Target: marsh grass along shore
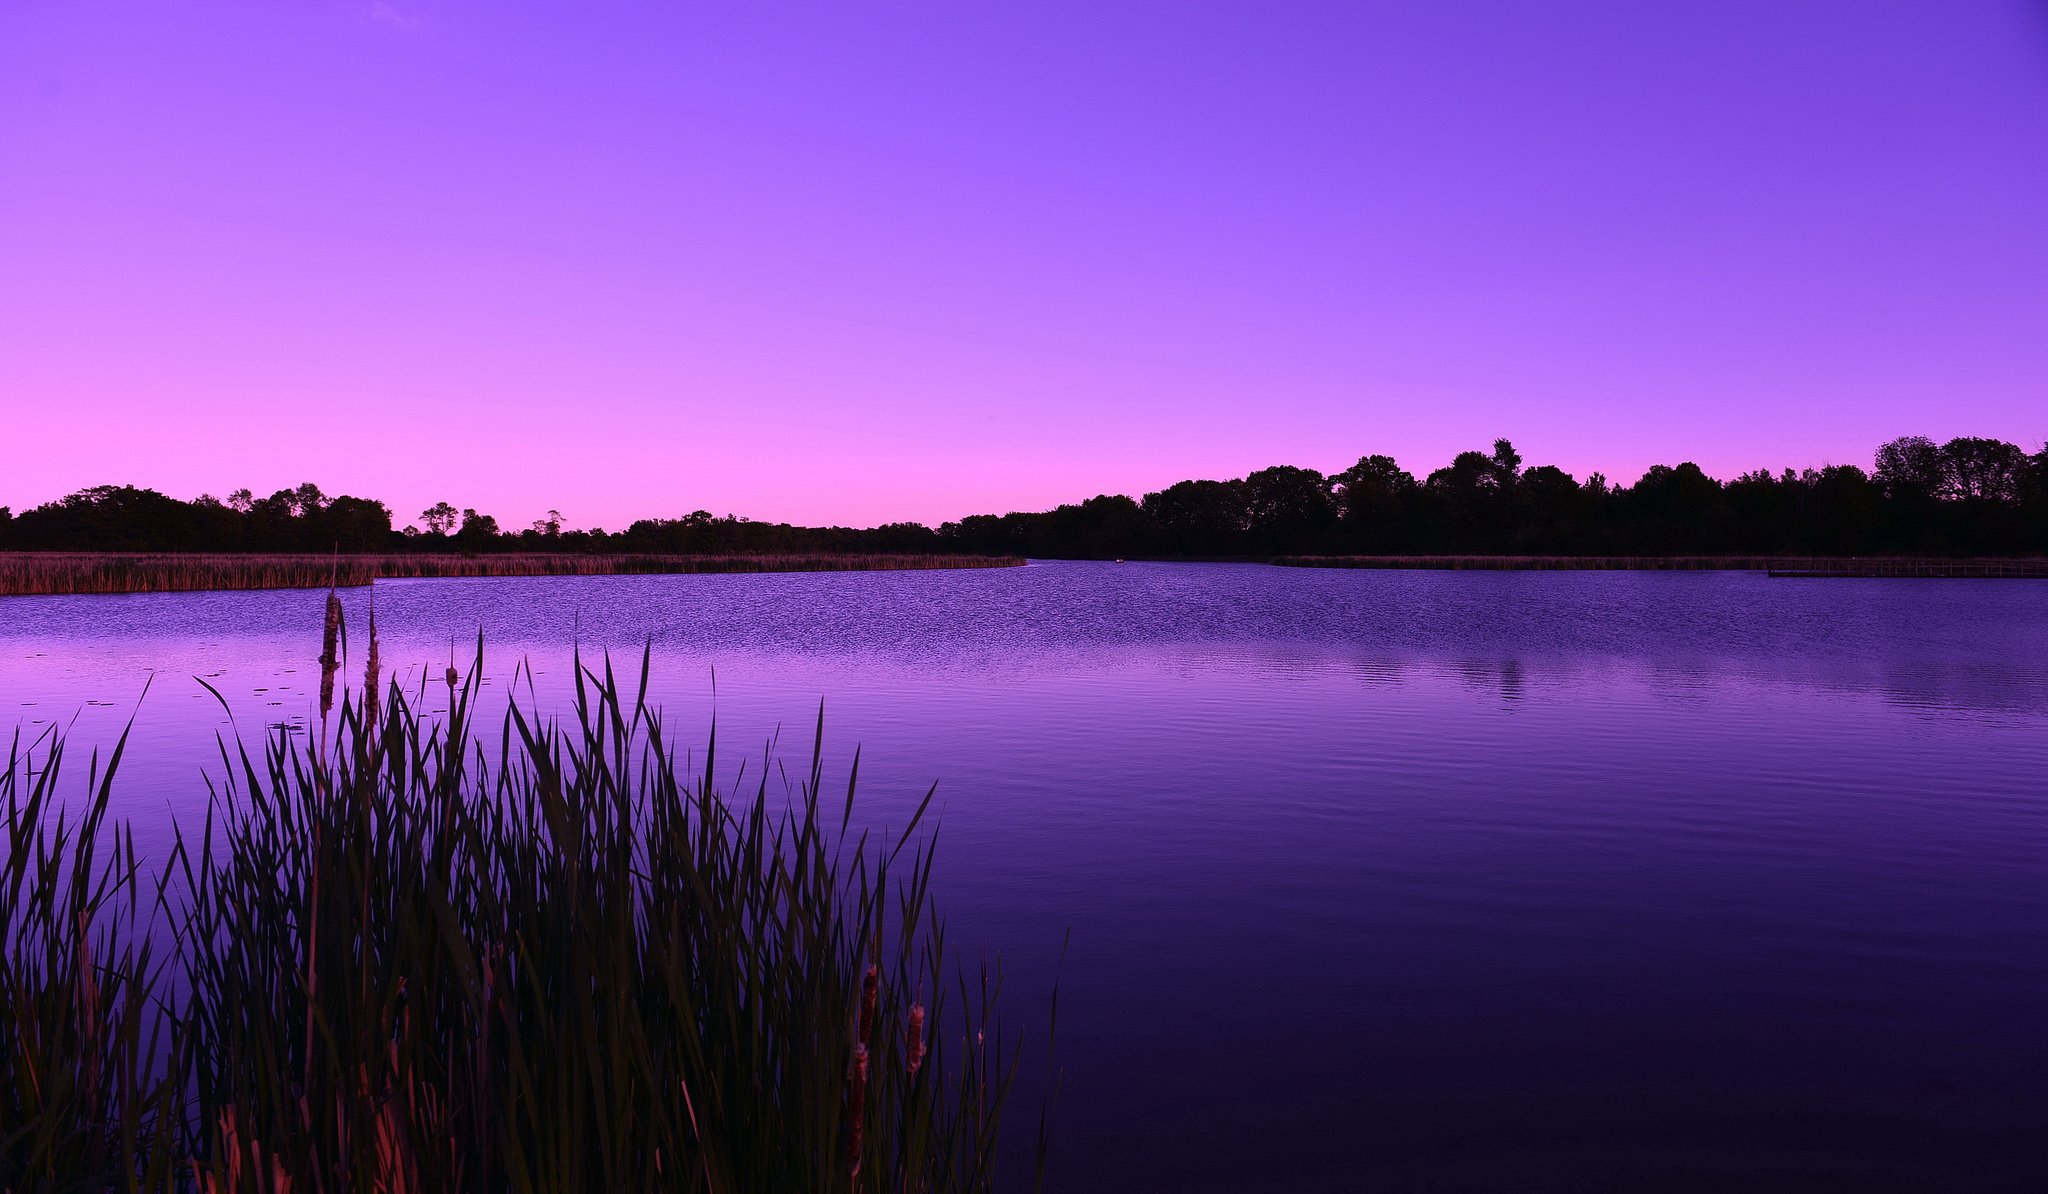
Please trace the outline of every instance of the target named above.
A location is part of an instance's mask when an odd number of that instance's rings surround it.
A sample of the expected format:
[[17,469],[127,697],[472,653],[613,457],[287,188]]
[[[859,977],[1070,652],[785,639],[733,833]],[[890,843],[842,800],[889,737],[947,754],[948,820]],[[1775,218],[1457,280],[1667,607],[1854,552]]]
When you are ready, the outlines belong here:
[[133,835],[106,819],[123,747],[91,760],[83,805],[58,796],[78,767],[56,735],[13,740],[0,787],[0,1191],[374,1192],[652,1190],[974,1191],[990,1188],[998,1125],[1021,1049],[994,1021],[1000,973],[954,971],[930,894],[933,853],[917,812],[883,836],[850,831],[857,754],[843,793],[828,793],[818,730],[808,771],[729,796],[714,788],[715,731],[698,770],[678,767],[686,746],[645,702],[646,680],[578,658],[573,711],[557,724],[514,702],[496,727],[477,724],[481,664],[445,675],[447,716],[426,718],[427,684],[411,694],[381,679],[373,636],[360,695],[336,691],[341,607],[331,596],[317,736],[269,736],[255,753],[224,742],[207,820],[181,826],[169,858],[139,859]]
[[712,555],[502,553],[485,555],[421,554],[356,555],[45,552],[0,553],[0,595],[56,595],[363,586],[384,578],[481,577],[901,570],[1002,567],[1023,564],[1021,558],[930,554],[734,554]]

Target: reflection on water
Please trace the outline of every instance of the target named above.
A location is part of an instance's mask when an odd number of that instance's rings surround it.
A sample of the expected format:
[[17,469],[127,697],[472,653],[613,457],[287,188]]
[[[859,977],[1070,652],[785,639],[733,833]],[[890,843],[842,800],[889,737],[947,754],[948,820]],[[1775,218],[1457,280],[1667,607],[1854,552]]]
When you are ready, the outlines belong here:
[[[934,778],[944,806],[941,891],[956,943],[1002,948],[1018,1014],[1037,1007],[1066,931],[1058,1189],[2038,1189],[2048,1166],[2048,583],[1862,581],[1787,584],[1748,574],[1322,572],[1245,566],[1050,564],[996,572],[401,581],[375,587],[387,663],[432,701],[439,671],[486,632],[494,683],[530,659],[544,701],[563,697],[572,640],[634,660],[653,637],[656,695],[687,734],[717,710],[722,741],[746,754],[783,725],[806,728],[822,696],[836,763],[861,744],[866,817],[897,822]],[[198,807],[222,712],[191,676],[220,687],[248,732],[310,713],[321,594],[239,593],[0,601],[0,710],[104,742],[140,707],[123,799],[149,841]],[[370,593],[344,595],[357,622]]]

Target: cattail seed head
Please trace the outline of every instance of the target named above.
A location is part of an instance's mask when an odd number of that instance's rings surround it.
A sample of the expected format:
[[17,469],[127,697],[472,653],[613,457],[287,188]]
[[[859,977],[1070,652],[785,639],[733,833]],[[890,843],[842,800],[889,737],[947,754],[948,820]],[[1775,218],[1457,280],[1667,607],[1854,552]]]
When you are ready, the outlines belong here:
[[334,678],[339,666],[337,649],[342,620],[342,606],[337,594],[330,589],[326,603],[321,657],[320,713],[324,722],[332,709],[334,691]]
[[906,1034],[906,1054],[909,1074],[913,1077],[917,1074],[925,1057],[926,1047],[924,1039],[925,1011],[921,1003],[913,1004],[909,1013]]
[[879,966],[871,963],[864,975],[857,1036],[862,1043],[870,1039],[877,1011],[879,990]]
[[369,642],[367,650],[364,683],[364,721],[373,731],[378,720],[380,705],[380,654],[374,612],[373,608],[368,615]]

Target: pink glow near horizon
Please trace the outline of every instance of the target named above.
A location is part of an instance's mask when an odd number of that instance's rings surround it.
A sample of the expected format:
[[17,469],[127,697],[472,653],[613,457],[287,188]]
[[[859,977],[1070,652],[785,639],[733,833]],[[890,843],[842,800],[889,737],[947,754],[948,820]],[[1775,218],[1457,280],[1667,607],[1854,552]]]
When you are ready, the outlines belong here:
[[802,523],[934,522],[1291,463],[1334,471],[1378,451],[1421,473],[1506,434],[1529,460],[1629,481],[1650,464],[1694,460],[1713,473],[1856,462],[1893,435],[1986,434],[2036,445],[2048,424],[2048,17],[2024,0],[1821,3],[1051,4],[988,6],[520,6],[392,0],[369,4],[10,4],[0,18],[0,504],[22,508],[92,483],[142,483],[180,496],[301,483],[386,499],[402,519],[444,498],[519,525],[556,506],[577,526],[706,509]]

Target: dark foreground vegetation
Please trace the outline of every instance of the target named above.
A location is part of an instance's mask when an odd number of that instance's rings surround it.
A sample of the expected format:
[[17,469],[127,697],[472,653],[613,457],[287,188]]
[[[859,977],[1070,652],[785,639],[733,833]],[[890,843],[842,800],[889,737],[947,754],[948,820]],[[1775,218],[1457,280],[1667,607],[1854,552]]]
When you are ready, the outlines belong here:
[[58,778],[74,768],[57,737],[13,744],[0,783],[0,1191],[362,1192],[671,1190],[942,1191],[989,1188],[998,1121],[1019,1055],[992,1020],[1000,976],[948,974],[943,927],[931,907],[932,847],[912,822],[884,841],[848,832],[854,786],[829,797],[817,754],[794,790],[772,795],[766,774],[736,803],[712,789],[715,737],[696,773],[679,770],[679,743],[609,665],[578,666],[574,713],[558,726],[515,704],[492,732],[474,727],[480,668],[448,673],[445,720],[422,717],[427,694],[380,687],[373,640],[362,698],[344,693],[330,726],[339,606],[331,601],[318,737],[272,737],[255,758],[228,744],[207,824],[185,828],[171,860],[152,870],[106,813],[121,751],[90,761],[90,799],[66,811]]
[[951,555],[873,555],[869,554],[680,556],[598,555],[529,553],[373,555],[37,552],[0,554],[0,595],[86,594],[359,586],[384,578],[733,573],[800,571],[905,570],[1015,566],[1023,559]]
[[1849,464],[1714,479],[1692,463],[1654,467],[1632,484],[1617,484],[1597,473],[1581,480],[1553,466],[1528,467],[1508,440],[1461,454],[1444,467],[1418,478],[1384,455],[1369,455],[1335,475],[1280,465],[1231,480],[1188,480],[1142,497],[1103,495],[1045,512],[975,515],[934,528],[906,522],[865,529],[796,527],[698,511],[682,518],[641,520],[618,532],[567,529],[557,512],[513,532],[489,515],[440,502],[400,529],[381,501],[326,495],[311,483],[256,499],[247,490],[185,502],[142,488],[102,486],[13,515],[0,507],[0,550],[377,553],[728,555],[957,554],[1051,558],[1261,558],[1285,555],[1755,556],[1760,557],[1869,555],[1999,556],[2048,553],[2048,445],[2033,451],[1996,439],[1906,437],[1880,446],[1869,470]]

